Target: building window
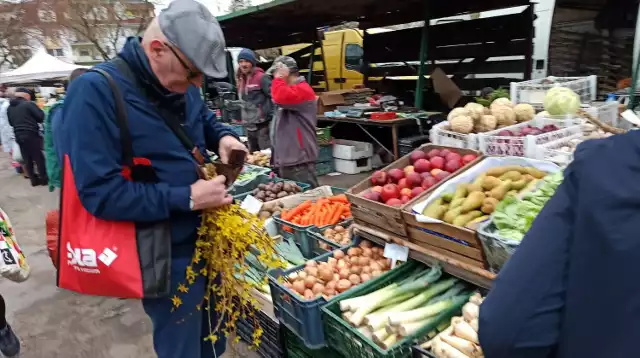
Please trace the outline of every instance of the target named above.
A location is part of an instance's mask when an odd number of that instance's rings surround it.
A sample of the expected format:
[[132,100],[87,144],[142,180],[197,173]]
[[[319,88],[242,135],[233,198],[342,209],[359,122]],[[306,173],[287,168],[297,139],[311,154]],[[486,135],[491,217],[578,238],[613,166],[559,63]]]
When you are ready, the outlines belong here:
[[91,55],[89,50],[87,49],[82,49],[79,51],[79,55],[83,57],[89,57]]
[[47,49],[47,53],[52,56],[58,57],[62,57],[64,56],[64,52],[62,49],[58,48],[56,49]]
[[42,10],[38,10],[38,16],[40,21],[43,22],[56,22],[57,18],[55,12],[50,10],[44,10],[40,9]]
[[347,69],[359,71],[361,69],[363,56],[363,49],[360,45],[356,44],[347,44],[345,50],[345,66]]

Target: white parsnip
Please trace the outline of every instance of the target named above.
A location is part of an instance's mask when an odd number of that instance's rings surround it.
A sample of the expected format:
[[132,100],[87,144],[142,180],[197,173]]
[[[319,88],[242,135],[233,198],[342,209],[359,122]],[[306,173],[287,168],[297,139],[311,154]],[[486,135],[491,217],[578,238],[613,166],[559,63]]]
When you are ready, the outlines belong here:
[[474,319],[478,319],[479,317],[479,306],[472,302],[467,302],[463,307],[462,311],[464,319],[468,322],[469,322]]
[[479,332],[479,321],[478,319],[474,319],[467,323],[472,327],[474,331]]
[[473,329],[466,321],[460,319],[454,326],[454,335],[467,340],[474,343],[479,344],[478,334]]
[[470,357],[477,357],[482,355],[482,351],[479,345],[461,338],[454,335],[443,335],[441,337],[442,341],[447,343],[466,355]]
[[438,344],[441,350],[441,355],[437,356],[440,358],[470,358],[469,356],[458,350],[452,346],[441,339]]

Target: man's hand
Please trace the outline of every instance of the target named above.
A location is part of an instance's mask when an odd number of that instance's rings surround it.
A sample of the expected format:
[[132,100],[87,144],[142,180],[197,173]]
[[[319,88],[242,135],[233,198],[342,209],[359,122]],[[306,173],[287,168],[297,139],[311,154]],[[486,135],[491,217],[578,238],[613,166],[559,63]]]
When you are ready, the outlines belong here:
[[281,66],[277,68],[274,74],[274,77],[277,78],[284,79],[288,77],[289,75],[289,71],[288,67],[284,66]]
[[193,206],[192,210],[201,210],[211,208],[216,208],[224,205],[231,204],[233,200],[232,196],[227,193],[225,185],[226,178],[222,175],[218,175],[210,181],[200,180],[191,185],[191,199],[193,202]]
[[248,153],[247,148],[239,141],[233,136],[228,135],[221,138],[219,142],[219,146],[218,153],[222,162],[223,163],[228,164],[230,156],[231,150],[240,150],[244,151]]

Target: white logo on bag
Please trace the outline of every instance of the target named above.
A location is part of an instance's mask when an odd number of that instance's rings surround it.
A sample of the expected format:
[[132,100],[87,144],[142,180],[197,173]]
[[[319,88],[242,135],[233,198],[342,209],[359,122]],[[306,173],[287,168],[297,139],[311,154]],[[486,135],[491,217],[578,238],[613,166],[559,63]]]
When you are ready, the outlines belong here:
[[100,273],[98,266],[98,260],[108,267],[117,259],[118,255],[112,250],[106,247],[101,254],[97,257],[95,250],[91,249],[75,248],[71,247],[70,243],[67,243],[67,249],[68,265],[74,266],[75,269],[81,271],[89,273]]

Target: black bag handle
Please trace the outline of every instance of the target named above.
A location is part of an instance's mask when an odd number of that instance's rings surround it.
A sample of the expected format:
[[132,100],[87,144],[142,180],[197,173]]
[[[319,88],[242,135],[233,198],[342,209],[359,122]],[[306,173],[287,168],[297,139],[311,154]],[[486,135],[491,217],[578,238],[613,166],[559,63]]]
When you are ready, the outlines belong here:
[[110,61],[126,78],[130,80],[143,95],[146,98],[152,103],[154,103],[160,115],[171,130],[181,143],[198,162],[202,161],[202,157],[197,149],[195,145],[174,115],[173,115],[157,101],[153,100],[143,85],[138,80],[125,60],[118,56]]
[[133,149],[131,136],[128,125],[128,119],[122,95],[117,85],[111,75],[102,69],[97,68],[93,68],[89,71],[98,73],[107,79],[115,100],[116,122],[119,128],[121,147],[123,155],[123,161],[125,165],[131,168],[134,166],[133,156]]

